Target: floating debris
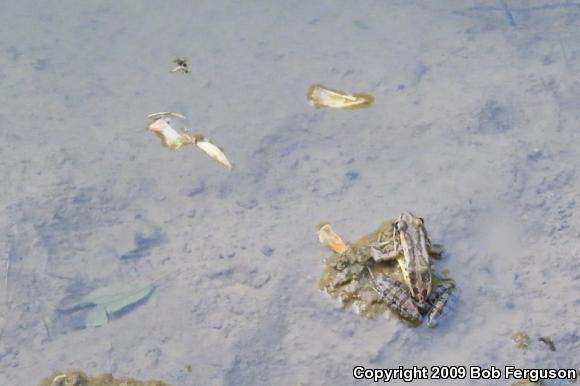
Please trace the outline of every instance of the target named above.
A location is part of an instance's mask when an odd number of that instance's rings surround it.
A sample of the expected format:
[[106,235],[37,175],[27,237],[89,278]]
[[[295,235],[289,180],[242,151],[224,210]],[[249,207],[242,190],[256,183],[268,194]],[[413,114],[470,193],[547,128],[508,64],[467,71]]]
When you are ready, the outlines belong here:
[[169,72],[174,73],[179,72],[190,73],[191,71],[189,67],[188,60],[184,57],[180,57],[173,60],[173,62],[177,65]]
[[556,347],[552,339],[548,337],[540,337],[537,339],[545,344],[546,344],[551,351],[556,351]]
[[307,98],[313,106],[318,108],[325,107],[349,109],[364,108],[368,107],[374,102],[374,97],[365,93],[359,93],[351,94],[328,88],[319,84],[314,84],[308,89]]
[[194,144],[203,151],[211,158],[225,166],[231,170],[233,166],[224,153],[223,149],[213,143],[202,134],[190,134],[186,128],[181,128],[177,130],[171,125],[171,117],[186,118],[179,113],[165,112],[159,112],[147,116],[154,121],[148,125],[147,130],[155,133],[161,140],[162,145],[172,150],[178,149],[184,146]]
[[514,342],[516,346],[516,348],[525,350],[529,347],[530,341],[529,335],[524,331],[517,331],[513,333],[511,337]]
[[94,377],[90,377],[80,370],[71,369],[64,372],[58,372],[44,379],[38,386],[172,386],[164,382],[157,380],[152,380],[142,381],[131,378],[114,378],[112,374],[102,374]]
[[[171,119],[168,115],[173,113],[167,113],[167,115],[156,119],[147,127],[148,130],[155,133],[162,141],[162,145],[172,150],[175,150],[187,145],[194,143],[185,128],[181,128],[177,131],[171,124]],[[164,113],[155,113],[158,114],[166,114]]]

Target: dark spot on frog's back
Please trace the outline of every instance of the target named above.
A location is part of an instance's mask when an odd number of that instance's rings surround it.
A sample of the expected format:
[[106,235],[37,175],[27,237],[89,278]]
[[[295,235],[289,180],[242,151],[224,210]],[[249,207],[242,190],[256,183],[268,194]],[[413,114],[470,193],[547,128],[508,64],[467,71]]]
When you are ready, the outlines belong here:
[[478,124],[474,131],[484,134],[502,133],[511,130],[515,125],[515,118],[513,110],[510,106],[503,105],[492,99],[487,101],[477,115]]

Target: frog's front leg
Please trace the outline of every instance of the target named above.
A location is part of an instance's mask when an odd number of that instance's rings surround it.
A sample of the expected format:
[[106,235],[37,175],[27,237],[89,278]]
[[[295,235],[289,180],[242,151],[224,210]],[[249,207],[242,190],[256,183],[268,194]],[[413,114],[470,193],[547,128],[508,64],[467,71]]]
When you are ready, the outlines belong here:
[[401,254],[399,248],[395,248],[391,249],[385,248],[394,244],[391,242],[384,242],[376,241],[368,244],[370,249],[373,259],[377,262],[387,261],[395,259]]
[[428,248],[428,252],[430,256],[434,258],[439,259],[441,258],[444,251],[444,249],[443,245],[439,244],[429,244]]

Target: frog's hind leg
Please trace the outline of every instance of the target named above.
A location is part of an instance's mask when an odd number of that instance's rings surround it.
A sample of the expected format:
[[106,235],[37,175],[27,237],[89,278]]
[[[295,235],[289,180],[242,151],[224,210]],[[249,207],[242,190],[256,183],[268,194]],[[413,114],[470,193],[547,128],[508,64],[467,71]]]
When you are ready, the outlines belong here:
[[449,315],[456,308],[457,302],[457,298],[455,284],[452,280],[441,280],[437,288],[434,289],[430,297],[431,308],[427,314],[427,325],[432,328],[437,326],[445,315]]
[[380,279],[376,278],[369,267],[366,267],[370,277],[370,285],[379,295],[381,301],[404,320],[411,324],[416,325],[420,323],[421,319],[421,315],[417,306],[408,290],[407,290],[403,284],[383,274]]
[[342,253],[349,249],[348,244],[341,239],[332,228],[330,224],[326,223],[318,225],[318,236],[320,243],[336,253]]

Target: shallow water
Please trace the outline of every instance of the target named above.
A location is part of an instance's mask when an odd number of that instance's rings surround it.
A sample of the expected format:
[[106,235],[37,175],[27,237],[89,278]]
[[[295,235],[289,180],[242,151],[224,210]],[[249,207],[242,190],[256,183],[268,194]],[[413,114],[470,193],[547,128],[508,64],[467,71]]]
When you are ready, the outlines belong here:
[[[0,104],[2,159],[0,166],[1,244],[0,385],[35,385],[52,371],[76,366],[89,373],[112,372],[119,376],[162,379],[175,385],[347,385],[372,384],[352,379],[352,368],[449,365],[542,368],[580,368],[580,221],[576,214],[580,188],[577,170],[580,115],[580,5],[576,3],[527,1],[491,2],[442,1],[433,6],[423,2],[248,2],[213,0],[134,3],[113,1],[73,2],[5,2],[0,13]],[[328,220],[349,241],[358,238],[406,209],[425,218],[432,240],[445,246],[447,252],[436,269],[448,269],[461,292],[455,313],[437,329],[410,329],[394,319],[366,320],[340,308],[316,288],[326,250],[318,244],[314,226]],[[78,321],[64,320],[58,308],[100,286],[118,283],[145,285],[155,282],[158,286],[148,301],[101,328],[81,329]],[[144,131],[147,113],[176,110],[189,117],[188,125],[224,147],[237,168],[231,173],[196,150],[169,151],[160,147],[157,137]],[[343,111],[311,108],[304,97],[311,83],[374,95],[375,103],[370,109]],[[192,74],[170,74],[171,61],[178,56],[189,57]],[[527,351],[516,349],[510,334],[525,329],[533,340]],[[507,385],[512,381],[454,381],[458,384]],[[536,337],[551,336],[558,351],[552,352]],[[416,384],[444,384],[430,379]]]

